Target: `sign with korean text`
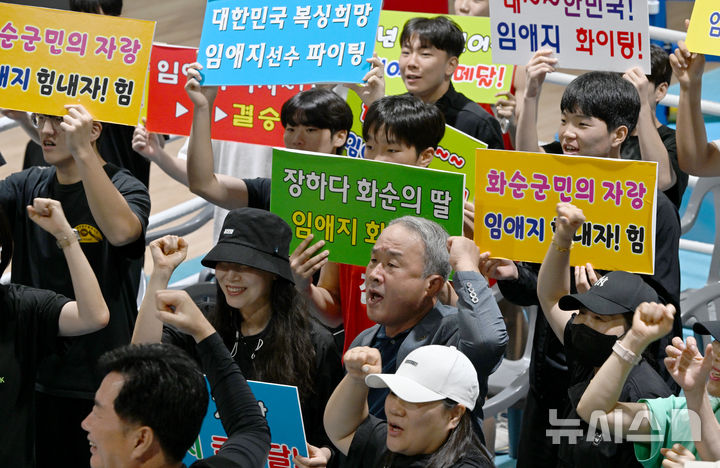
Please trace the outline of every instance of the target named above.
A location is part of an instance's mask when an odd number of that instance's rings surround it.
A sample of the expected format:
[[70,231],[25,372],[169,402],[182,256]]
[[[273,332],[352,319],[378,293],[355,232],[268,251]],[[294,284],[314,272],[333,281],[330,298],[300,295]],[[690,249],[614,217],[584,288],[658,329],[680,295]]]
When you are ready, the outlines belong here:
[[570,0],[490,0],[491,25],[494,62],[526,65],[536,50],[551,49],[559,60],[558,67],[623,72],[635,66],[640,67],[646,74],[650,74],[650,56],[648,2],[640,0],[610,0],[604,1]]
[[290,247],[291,251],[312,232],[316,241],[324,238],[332,262],[366,265],[372,248],[380,233],[391,220],[406,215],[419,216],[435,221],[444,226],[450,235],[462,235],[464,174],[460,174],[382,162],[273,148],[271,211],[279,215],[291,226],[294,236]]
[[687,34],[686,42],[688,49],[692,52],[713,55],[720,55],[720,4],[715,0],[696,0],[693,7],[691,19]]
[[582,209],[587,220],[576,234],[570,258],[571,265],[591,263],[595,269],[622,270],[638,273],[652,274],[654,266],[655,201],[656,193],[656,163],[652,162],[494,150],[477,150],[475,240],[482,251],[490,251],[493,257],[501,257],[519,261],[542,262],[553,236],[557,202],[569,202]]
[[[485,17],[446,15],[458,24],[464,32],[465,40],[465,48],[459,59],[459,64],[452,78],[455,89],[475,102],[494,103],[498,100],[497,93],[509,91],[512,83],[514,66],[496,64],[501,62],[493,61],[491,49],[490,19]],[[399,60],[401,52],[400,36],[405,22],[414,17],[435,17],[435,14],[383,10],[380,15],[380,25],[378,26],[375,49],[385,66],[385,74],[386,94],[390,95],[403,94],[407,91],[400,74]]]
[[290,0],[268,7],[268,2],[259,0],[209,0],[206,7],[198,59],[203,66],[204,84],[217,85],[302,84],[325,82],[360,82],[370,68],[367,58],[371,57],[382,0],[347,2],[343,1],[323,2],[315,0]]
[[[444,134],[435,151],[435,157],[429,166],[430,168],[445,171],[462,173],[466,175],[465,184],[464,199],[472,201],[474,197],[475,181],[475,149],[480,148],[487,148],[486,144],[446,124]],[[353,112],[353,123],[345,147],[347,155],[354,158],[365,158],[365,143],[362,137],[362,125],[367,108],[353,91],[348,91],[347,102]]]
[[[266,468],[281,466],[293,466],[292,459],[295,455],[308,456],[304,429],[297,387],[256,381],[247,381],[270,428],[271,438],[271,447],[266,464]],[[206,415],[203,421],[200,433],[194,444],[188,451],[183,461],[185,466],[189,466],[197,460],[216,455],[220,448],[228,438],[220,420],[216,403],[211,396]]]
[[[283,103],[298,92],[310,88],[310,85],[262,85],[258,86],[223,86],[219,88],[212,113],[212,138],[220,140],[237,141],[274,146],[283,144],[283,128],[280,122],[280,113]],[[193,105],[184,88],[187,65],[196,61],[197,49],[193,48],[159,44],[153,44],[150,64],[147,127],[152,132],[189,136],[192,122]]]
[[3,52],[0,61],[0,107],[56,115],[65,115],[65,104],[81,104],[86,107],[95,120],[132,125],[138,124],[155,22],[0,3],[0,48]]

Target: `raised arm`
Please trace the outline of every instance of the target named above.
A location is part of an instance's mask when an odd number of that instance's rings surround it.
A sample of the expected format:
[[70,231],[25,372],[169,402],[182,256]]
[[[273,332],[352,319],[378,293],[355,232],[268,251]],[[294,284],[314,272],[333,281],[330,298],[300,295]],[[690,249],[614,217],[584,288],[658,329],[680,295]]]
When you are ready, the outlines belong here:
[[676,176],[670,162],[668,152],[657,130],[654,113],[654,109],[650,101],[650,93],[651,85],[646,76],[639,67],[633,67],[622,76],[635,87],[639,94],[641,105],[638,121],[636,127],[641,157],[645,161],[654,161],[658,163],[658,183],[660,190],[665,191],[674,185],[676,181]]
[[[631,432],[630,428],[637,414],[642,411],[648,411],[645,403],[622,403],[617,401],[627,378],[634,364],[620,356],[617,352],[613,352],[598,371],[583,394],[577,408],[578,415],[587,422],[595,420],[597,410],[605,414],[601,419],[606,418],[608,423],[614,428],[618,417],[620,418],[624,436],[641,434],[645,435],[650,434],[650,427],[648,419],[644,417],[639,428]],[[642,303],[637,308],[634,314],[631,328],[619,342],[620,346],[636,356],[640,356],[647,346],[654,341],[664,336],[672,330],[675,310],[673,306],[653,303]]]
[[355,347],[346,352],[344,358],[347,374],[336,388],[327,403],[324,415],[324,424],[326,432],[332,442],[343,454],[347,455],[358,427],[369,415],[367,399],[369,389],[365,383],[365,375],[382,372],[382,366],[380,354],[377,349],[368,347]]
[[211,138],[211,128],[213,103],[217,93],[217,87],[200,86],[202,65],[195,63],[188,67],[185,89],[194,106],[192,127],[188,145],[187,164],[187,171],[188,185],[191,191],[214,204],[227,209],[246,207],[248,203],[248,191],[243,179],[225,176],[221,178],[214,173],[213,152]]
[[182,237],[167,235],[153,242],[149,245],[154,265],[153,271],[149,279],[143,300],[139,309],[132,338],[132,343],[151,343],[160,342],[162,337],[162,324],[156,315],[155,293],[166,288],[171,276],[177,266],[186,258],[188,244]]
[[16,121],[25,132],[35,143],[40,145],[41,143],[40,137],[37,130],[30,120],[30,116],[27,112],[7,109],[0,109],[0,114],[13,120]]
[[717,146],[707,141],[707,136],[704,120],[701,109],[701,101],[702,79],[704,69],[705,59],[702,54],[690,53],[683,41],[678,41],[678,47],[670,57],[670,62],[674,72],[679,81],[680,89],[676,126],[676,136],[678,161],[681,169],[690,174],[700,176],[720,176],[720,151]]
[[699,352],[695,338],[690,336],[684,344],[680,337],[673,338],[672,344],[666,347],[665,365],[673,378],[682,388],[686,398],[688,410],[695,412],[700,417],[702,439],[695,442],[698,453],[703,460],[720,460],[720,424],[717,419],[708,396],[707,387],[707,381],[714,364],[715,349],[720,350],[720,343],[715,342],[707,345],[704,358]]
[[120,246],[132,243],[143,235],[143,226],[137,215],[133,212],[125,199],[112,182],[103,168],[104,162],[97,154],[92,145],[99,135],[101,130],[101,124],[93,121],[92,115],[81,105],[66,105],[67,114],[60,126],[64,131],[68,146],[75,161],[77,169],[82,180],[83,186],[91,212],[101,231],[110,243],[115,246]]
[[493,294],[479,270],[481,255],[477,246],[473,241],[464,237],[457,236],[448,238],[449,260],[450,264],[455,273],[453,284],[457,297],[459,339],[457,347],[472,360],[478,371],[480,379],[486,378],[501,362],[508,340],[506,326]]
[[538,104],[542,85],[547,73],[554,72],[557,60],[553,55],[552,51],[548,49],[543,49],[536,52],[531,59],[526,67],[525,92],[519,107],[516,135],[516,149],[520,151],[540,152],[544,152],[539,146],[537,128]]
[[186,186],[189,186],[187,175],[187,165],[186,161],[168,154],[161,144],[160,135],[148,131],[145,126],[146,122],[144,118],[142,124],[137,125],[133,133],[132,146],[133,150],[159,166],[165,173],[178,182]]
[[83,252],[75,233],[67,221],[59,201],[42,198],[34,198],[32,206],[27,206],[27,212],[30,219],[56,238],[63,251],[69,270],[76,300],[66,303],[61,310],[59,321],[59,336],[76,336],[96,331],[106,326],[109,321],[109,311],[104,299],[94,272]]

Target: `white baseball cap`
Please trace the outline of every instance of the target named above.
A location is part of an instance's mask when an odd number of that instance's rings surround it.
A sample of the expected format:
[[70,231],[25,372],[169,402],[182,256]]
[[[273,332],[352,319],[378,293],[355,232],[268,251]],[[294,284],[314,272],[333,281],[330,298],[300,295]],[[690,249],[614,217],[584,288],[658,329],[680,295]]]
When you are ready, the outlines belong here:
[[479,395],[479,387],[476,370],[470,360],[453,346],[433,345],[427,345],[416,349],[409,354],[398,368],[395,374],[371,374],[365,377],[366,384],[372,388],[388,388],[401,399],[413,403],[419,403],[443,400],[448,398],[464,406],[469,410],[473,409]]

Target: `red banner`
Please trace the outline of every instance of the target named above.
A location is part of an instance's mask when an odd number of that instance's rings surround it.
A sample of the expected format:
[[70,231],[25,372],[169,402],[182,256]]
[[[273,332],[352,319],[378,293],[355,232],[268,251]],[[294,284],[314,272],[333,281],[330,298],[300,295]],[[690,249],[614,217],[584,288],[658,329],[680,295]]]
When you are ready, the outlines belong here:
[[[270,85],[261,86],[236,86],[220,87],[212,114],[212,138],[220,140],[236,141],[274,146],[283,146],[283,128],[280,122],[280,113],[282,105],[285,101],[303,89],[309,89],[310,85],[281,86]],[[153,44],[150,62],[147,126],[150,131],[164,134],[189,135],[192,122],[192,103],[184,90],[186,67],[196,61],[197,48]]]

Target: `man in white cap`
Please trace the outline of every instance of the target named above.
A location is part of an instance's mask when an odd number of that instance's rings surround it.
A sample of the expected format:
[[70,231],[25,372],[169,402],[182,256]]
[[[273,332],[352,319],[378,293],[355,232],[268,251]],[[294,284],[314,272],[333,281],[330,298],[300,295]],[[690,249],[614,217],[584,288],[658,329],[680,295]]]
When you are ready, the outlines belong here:
[[[416,349],[407,355],[394,374],[383,374],[380,352],[372,347],[357,347],[349,350],[343,357],[348,373],[335,390],[326,408],[324,420],[327,434],[339,450],[347,454],[347,467],[376,466],[415,466],[476,467],[493,466],[487,453],[473,430],[470,412],[475,406],[479,393],[477,373],[473,364],[465,355],[452,346],[428,345]],[[389,388],[390,392],[385,401],[385,411],[389,421],[385,422],[369,414],[367,399],[369,388]]]

